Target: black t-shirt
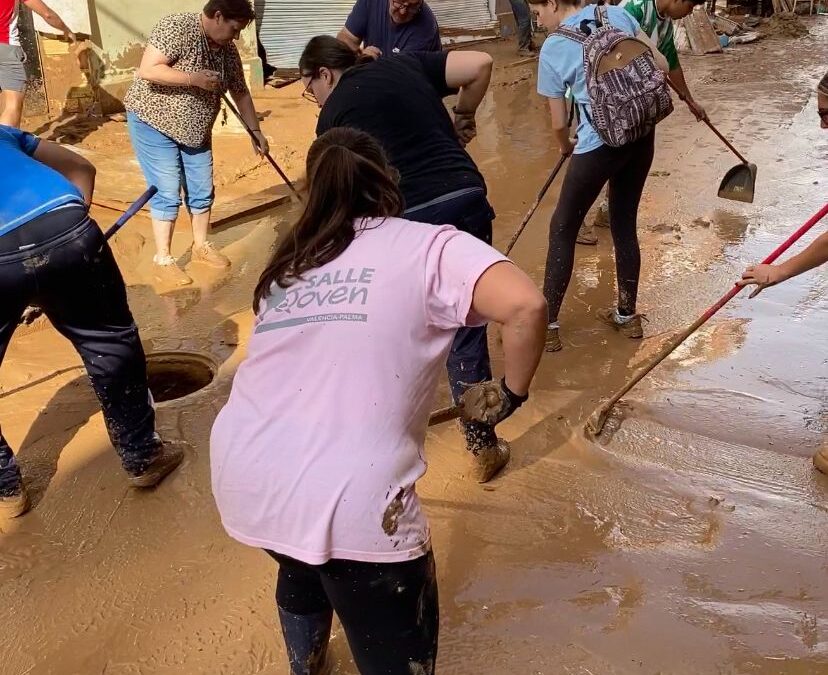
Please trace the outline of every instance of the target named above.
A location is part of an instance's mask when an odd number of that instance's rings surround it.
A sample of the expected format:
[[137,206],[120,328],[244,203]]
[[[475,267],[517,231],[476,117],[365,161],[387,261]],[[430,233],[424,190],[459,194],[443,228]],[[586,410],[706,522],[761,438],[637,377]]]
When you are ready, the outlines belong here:
[[447,53],[411,53],[382,58],[346,71],[322,108],[316,130],[318,136],[332,128],[341,126],[359,129],[373,135],[383,146],[392,164],[401,174],[400,186],[408,209],[457,190],[479,187],[485,190],[485,182],[473,161],[458,140],[452,120],[441,98],[454,93],[447,85],[445,76]]

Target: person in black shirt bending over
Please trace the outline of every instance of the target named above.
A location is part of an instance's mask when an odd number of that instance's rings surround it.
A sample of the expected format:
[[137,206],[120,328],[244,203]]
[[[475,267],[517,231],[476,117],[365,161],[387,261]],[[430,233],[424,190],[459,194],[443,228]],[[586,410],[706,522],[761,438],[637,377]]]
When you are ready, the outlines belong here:
[[[401,54],[393,58],[365,59],[335,38],[323,35],[311,38],[298,63],[306,96],[321,107],[316,133],[320,135],[333,127],[350,127],[365,131],[380,141],[400,176],[400,188],[406,202],[405,219],[433,224],[451,224],[491,245],[494,213],[487,199],[485,181],[464,146],[476,136],[475,113],[489,85],[493,58],[482,52],[464,51]],[[447,363],[451,392],[456,403],[468,385],[491,379],[486,328],[461,328],[452,346]],[[474,475],[479,482],[487,482],[509,461],[509,445],[496,437],[493,427],[477,422],[462,423],[467,446],[474,456]],[[452,119],[443,102],[444,97],[459,92]]]

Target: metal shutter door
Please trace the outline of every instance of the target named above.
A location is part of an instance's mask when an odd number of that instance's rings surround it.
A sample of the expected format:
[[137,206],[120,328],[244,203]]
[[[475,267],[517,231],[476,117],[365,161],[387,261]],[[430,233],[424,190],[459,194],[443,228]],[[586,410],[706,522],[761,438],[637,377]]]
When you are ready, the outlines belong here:
[[481,31],[487,31],[494,30],[497,25],[497,20],[490,9],[489,0],[427,0],[436,17],[441,30],[447,34],[456,34],[464,30]]

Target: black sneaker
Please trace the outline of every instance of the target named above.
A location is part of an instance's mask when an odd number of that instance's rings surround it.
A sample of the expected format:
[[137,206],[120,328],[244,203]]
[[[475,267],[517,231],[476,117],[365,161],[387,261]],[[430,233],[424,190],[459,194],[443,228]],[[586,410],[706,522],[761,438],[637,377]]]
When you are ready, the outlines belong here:
[[137,488],[151,488],[156,486],[168,475],[179,466],[184,456],[184,452],[182,448],[178,447],[171,447],[165,443],[162,447],[160,452],[145,469],[142,473],[135,475],[131,475],[128,480],[131,486]]

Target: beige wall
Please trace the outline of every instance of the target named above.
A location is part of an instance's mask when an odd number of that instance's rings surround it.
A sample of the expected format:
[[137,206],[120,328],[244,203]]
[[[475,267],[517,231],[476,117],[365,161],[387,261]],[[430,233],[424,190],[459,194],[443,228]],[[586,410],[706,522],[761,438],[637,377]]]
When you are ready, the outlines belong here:
[[[79,33],[88,33],[89,39],[74,49],[46,34],[41,36],[44,77],[51,115],[55,116],[64,111],[71,113],[80,112],[91,106],[104,113],[116,112],[122,108],[122,102],[143,52],[147,37],[155,24],[161,17],[174,12],[200,11],[205,0],[70,0],[49,0],[50,7],[63,17],[71,29]],[[255,25],[251,24],[243,33],[238,45],[248,82],[252,89],[262,88],[263,84],[262,64],[257,55]],[[37,29],[46,32],[47,27],[37,24]]]

